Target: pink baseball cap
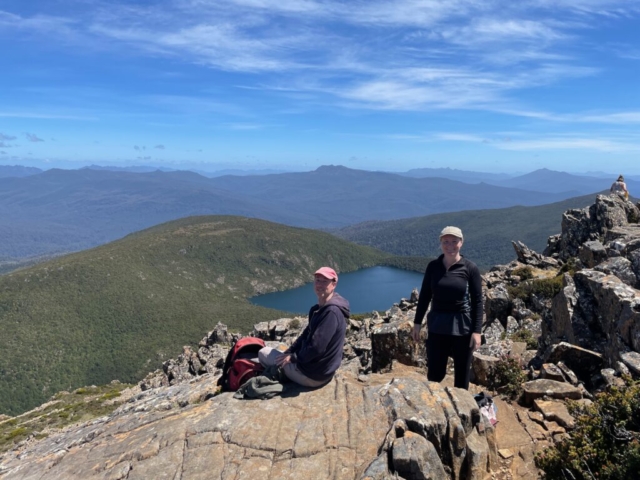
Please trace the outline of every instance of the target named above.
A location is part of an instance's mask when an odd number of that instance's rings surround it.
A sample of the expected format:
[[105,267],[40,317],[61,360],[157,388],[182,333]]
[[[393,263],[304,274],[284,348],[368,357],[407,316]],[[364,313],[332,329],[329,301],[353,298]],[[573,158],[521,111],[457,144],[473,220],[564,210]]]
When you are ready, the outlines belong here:
[[332,280],[338,281],[338,276],[334,269],[333,269],[329,267],[322,267],[316,271],[314,275],[321,275],[326,278]]

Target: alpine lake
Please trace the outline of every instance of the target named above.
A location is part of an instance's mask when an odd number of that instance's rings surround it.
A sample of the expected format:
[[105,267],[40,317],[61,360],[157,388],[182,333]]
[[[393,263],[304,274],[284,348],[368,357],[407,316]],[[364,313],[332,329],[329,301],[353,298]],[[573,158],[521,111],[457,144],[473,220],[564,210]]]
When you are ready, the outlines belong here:
[[[409,298],[413,288],[420,288],[424,274],[391,267],[377,266],[339,275],[339,280],[336,291],[350,302],[351,314],[388,310],[395,303],[399,302],[401,298]],[[249,300],[253,303],[260,306],[306,315],[310,309],[317,301],[312,282],[298,288],[256,296]]]

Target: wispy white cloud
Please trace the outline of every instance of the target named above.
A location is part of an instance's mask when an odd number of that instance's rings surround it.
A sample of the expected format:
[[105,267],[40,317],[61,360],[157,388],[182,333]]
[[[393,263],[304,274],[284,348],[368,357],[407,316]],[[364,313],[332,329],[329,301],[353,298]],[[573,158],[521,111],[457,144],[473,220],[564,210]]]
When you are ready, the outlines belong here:
[[102,25],[94,25],[90,31],[122,42],[135,44],[140,48],[155,52],[174,56],[184,54],[189,55],[192,60],[225,70],[254,72],[261,71],[279,71],[293,67],[295,63],[276,53],[279,49],[293,48],[299,40],[291,37],[269,38],[253,38],[240,31],[233,24],[219,24],[217,25],[196,25],[173,31],[159,32],[153,29],[139,28],[120,28]]
[[640,12],[640,6],[636,3],[623,0],[530,0],[525,3],[534,6],[543,7],[551,10],[570,11],[585,15],[591,15],[607,17],[626,17]]
[[99,119],[97,117],[87,116],[65,115],[57,114],[43,113],[28,111],[18,112],[20,111],[0,111],[0,117],[15,118],[47,119],[54,120],[71,120],[92,121],[96,121]]
[[392,134],[384,135],[384,138],[402,141],[421,142],[444,142],[481,143],[496,149],[513,151],[574,150],[580,150],[613,153],[632,153],[640,151],[640,135],[626,135],[600,136],[596,138],[583,133],[560,135],[533,135],[528,132],[518,131],[508,132],[491,132],[484,135],[462,132],[439,132],[419,134]]
[[583,113],[561,114],[550,112],[528,110],[506,109],[498,109],[499,112],[509,115],[517,116],[553,122],[576,123],[595,123],[625,125],[632,125],[640,123],[640,111],[635,111],[608,113]]
[[584,122],[604,123],[623,124],[627,124],[640,123],[640,111],[635,111],[633,112],[624,112],[607,114],[578,116],[576,120]]
[[0,141],[9,141],[14,140],[18,137],[15,136],[9,135],[4,134],[0,132]]
[[488,141],[486,139],[478,135],[473,134],[457,133],[451,133],[443,132],[441,133],[436,133],[432,137],[439,140],[448,141],[470,142],[475,143],[485,143]]
[[[623,0],[527,0],[520,2],[469,0],[378,0],[345,2],[336,0],[190,0],[166,1],[145,5],[130,5],[92,0],[93,7],[75,16],[22,16],[0,11],[0,28],[46,34],[61,28],[67,38],[81,38],[79,45],[98,43],[103,48],[122,48],[144,55],[162,56],[223,71],[249,73],[245,88],[265,89],[304,103],[332,101],[341,107],[386,110],[478,109],[540,120],[615,123],[635,123],[633,115],[618,113],[586,117],[537,112],[514,102],[516,92],[601,73],[601,68],[584,61],[575,47],[584,32],[592,28],[590,16],[613,18],[635,14],[639,10]],[[233,115],[248,115],[235,105],[195,97],[159,95],[153,96],[154,106],[169,107],[187,112],[224,111]],[[0,112],[0,116],[30,116],[23,114]],[[32,118],[57,118],[34,114]]]
[[585,150],[612,153],[621,153],[636,152],[640,151],[640,142],[636,143],[630,143],[606,139],[582,138],[541,138],[530,140],[520,140],[495,144],[498,148],[507,150]]
[[519,19],[482,18],[461,26],[454,26],[443,29],[439,33],[440,37],[455,44],[461,44],[475,49],[486,44],[494,44],[498,42],[511,42],[528,43],[535,42],[539,45],[541,41],[546,44],[568,39],[569,35],[547,23],[539,21]]
[[258,130],[264,128],[264,126],[260,124],[248,123],[232,123],[228,125],[228,128],[232,130]]

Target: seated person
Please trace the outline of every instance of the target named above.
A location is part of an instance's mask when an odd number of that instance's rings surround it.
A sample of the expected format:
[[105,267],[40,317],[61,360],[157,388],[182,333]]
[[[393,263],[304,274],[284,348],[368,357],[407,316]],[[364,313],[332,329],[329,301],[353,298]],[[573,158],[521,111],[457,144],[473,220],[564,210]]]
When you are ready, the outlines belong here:
[[620,175],[616,181],[612,185],[610,188],[610,193],[614,193],[618,195],[628,201],[629,194],[623,175]]
[[322,267],[314,273],[314,290],[319,302],[309,310],[309,324],[291,346],[284,352],[268,347],[262,348],[259,352],[259,359],[261,364],[266,367],[276,365],[281,366],[286,376],[292,381],[306,387],[317,387],[327,384],[332,378],[341,363],[346,330],[346,320],[349,316],[349,302],[338,294],[335,290],[338,280],[335,270],[329,267]]

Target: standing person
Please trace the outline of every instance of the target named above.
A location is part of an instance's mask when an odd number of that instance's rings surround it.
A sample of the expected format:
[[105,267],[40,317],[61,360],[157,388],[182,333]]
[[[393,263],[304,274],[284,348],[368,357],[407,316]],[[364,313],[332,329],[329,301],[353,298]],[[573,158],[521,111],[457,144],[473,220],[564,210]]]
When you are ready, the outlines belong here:
[[323,266],[314,273],[314,291],[319,302],[309,310],[309,324],[291,346],[284,352],[268,347],[261,348],[258,356],[261,364],[266,367],[276,365],[282,367],[286,376],[294,382],[307,387],[317,387],[322,386],[329,382],[341,363],[346,330],[346,319],[350,316],[349,302],[338,294],[335,290],[339,277],[333,268]]
[[612,184],[610,189],[610,193],[614,193],[628,200],[629,194],[623,175],[620,175],[616,181]]
[[445,376],[448,358],[452,357],[454,361],[455,376],[454,387],[468,389],[470,378],[470,370],[473,352],[480,346],[483,310],[482,305],[482,288],[480,272],[475,264],[462,256],[460,250],[463,244],[463,235],[460,227],[446,226],[439,236],[442,255],[428,264],[423,280],[414,322],[414,328],[412,334],[414,341],[419,342],[421,324],[430,303],[432,308],[427,316],[428,337],[426,344],[428,375],[428,381],[440,382]]

